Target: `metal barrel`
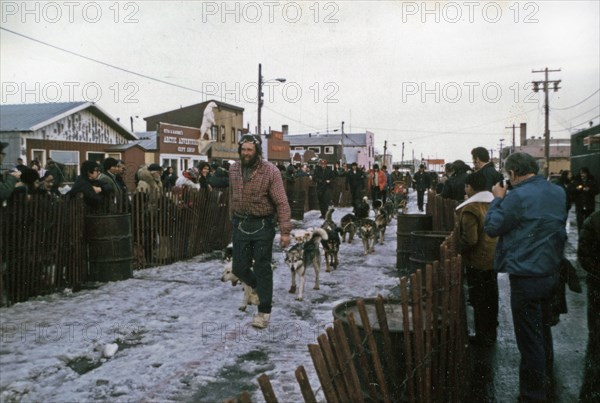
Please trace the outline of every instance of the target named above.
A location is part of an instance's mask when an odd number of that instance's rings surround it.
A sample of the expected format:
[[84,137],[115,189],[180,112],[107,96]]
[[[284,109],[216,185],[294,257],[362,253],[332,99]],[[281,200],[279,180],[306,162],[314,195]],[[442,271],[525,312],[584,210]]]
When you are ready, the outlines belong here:
[[131,214],[103,215],[90,215],[85,217],[85,233],[88,255],[89,271],[88,280],[101,282],[116,281],[131,278],[133,274],[132,269],[133,252]]
[[412,249],[411,232],[416,231],[423,231],[432,230],[433,220],[433,216],[426,214],[397,214],[397,261],[396,268],[402,271],[409,269],[409,260]]
[[440,246],[445,239],[450,235],[450,232],[442,231],[413,231],[411,234],[411,252],[409,260],[409,265],[410,273],[414,272],[418,269],[424,270],[426,265],[440,259]]

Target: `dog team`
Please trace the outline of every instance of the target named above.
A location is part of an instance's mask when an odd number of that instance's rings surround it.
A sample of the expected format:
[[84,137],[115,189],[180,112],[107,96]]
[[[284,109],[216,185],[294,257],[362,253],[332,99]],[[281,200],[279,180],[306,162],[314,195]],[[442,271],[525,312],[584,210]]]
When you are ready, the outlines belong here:
[[[292,240],[296,243],[285,251],[285,261],[291,272],[291,286],[288,293],[296,294],[296,300],[303,301],[307,269],[311,266],[314,270],[315,276],[314,290],[319,290],[319,275],[321,268],[322,249],[327,273],[337,269],[339,263],[338,256],[341,242],[352,244],[354,238],[357,234],[362,242],[365,256],[374,252],[374,247],[378,240],[383,245],[385,238],[385,233],[387,226],[396,215],[397,210],[393,202],[388,200],[385,204],[376,199],[370,207],[366,195],[354,209],[352,213],[347,214],[342,217],[338,226],[333,220],[334,207],[330,206],[327,212],[323,223],[320,228],[298,229],[292,232]],[[229,282],[234,286],[241,282],[243,291],[243,298],[239,310],[244,312],[249,304],[258,306],[259,300],[255,290],[241,281],[232,273],[232,243],[223,250],[224,271],[220,281]],[[369,218],[371,207],[375,215],[373,219]],[[275,269],[274,262],[271,268]]]

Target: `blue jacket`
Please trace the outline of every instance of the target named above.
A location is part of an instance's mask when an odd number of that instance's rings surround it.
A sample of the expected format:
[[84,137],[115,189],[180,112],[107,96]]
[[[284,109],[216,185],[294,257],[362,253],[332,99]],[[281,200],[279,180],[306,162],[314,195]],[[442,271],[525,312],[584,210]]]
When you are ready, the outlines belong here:
[[496,271],[519,276],[548,276],[558,269],[563,253],[564,245],[567,238],[565,228],[567,216],[565,209],[566,197],[564,191],[557,186],[545,180],[540,176],[534,176],[518,184],[502,198],[495,198],[490,205],[484,224],[484,230],[491,237],[500,237],[496,247],[494,267]]

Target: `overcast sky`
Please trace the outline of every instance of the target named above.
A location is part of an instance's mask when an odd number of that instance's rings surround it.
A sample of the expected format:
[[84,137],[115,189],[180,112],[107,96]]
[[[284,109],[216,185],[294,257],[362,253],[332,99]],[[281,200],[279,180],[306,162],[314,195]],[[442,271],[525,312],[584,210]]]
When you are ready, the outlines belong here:
[[[256,126],[258,66],[261,62],[265,81],[262,127],[277,129],[288,123],[290,133],[327,133],[340,128],[343,120],[345,132],[374,131],[376,145],[382,153],[385,139],[395,160],[401,160],[401,143],[405,144],[404,158],[423,157],[470,160],[470,150],[477,145],[498,149],[501,140],[511,142],[512,130],[504,127],[527,122],[529,136],[544,135],[543,92],[533,93],[531,81],[544,79],[544,75],[531,70],[562,69],[549,74],[549,80],[561,80],[558,92],[550,92],[550,126],[552,138],[568,138],[571,131],[587,127],[591,119],[598,125],[600,112],[600,2],[594,1],[429,1],[403,2],[381,1],[296,2],[146,1],[114,2],[35,2],[1,1],[0,68],[3,104],[91,100],[129,127],[129,116],[140,116],[134,122],[136,131],[145,129],[143,117],[214,98],[245,108],[244,125]],[[287,78],[286,84],[267,81],[276,78]]]

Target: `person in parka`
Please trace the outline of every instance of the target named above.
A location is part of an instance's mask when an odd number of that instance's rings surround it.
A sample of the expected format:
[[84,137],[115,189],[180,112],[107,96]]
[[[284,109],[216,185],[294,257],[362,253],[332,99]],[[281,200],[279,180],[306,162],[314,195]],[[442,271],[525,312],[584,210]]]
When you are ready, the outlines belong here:
[[[162,168],[158,164],[154,163],[147,166],[141,167],[137,173],[138,182],[134,199],[134,205],[139,206],[144,206],[143,217],[142,221],[147,224],[144,227],[144,238],[143,242],[144,250],[144,254],[146,261],[153,261],[153,257],[166,256],[167,243],[160,239],[156,229],[151,227],[150,223],[158,223],[158,211],[160,200],[163,194],[163,188],[161,180],[161,172]],[[156,244],[160,245],[161,251],[156,256]],[[141,203],[138,198],[143,200]]]
[[468,174],[465,179],[465,192],[469,198],[456,208],[458,215],[458,226],[460,237],[460,250],[466,271],[469,294],[469,298],[474,310],[475,336],[471,339],[477,344],[492,345],[496,342],[497,333],[498,299],[499,295],[496,271],[494,269],[494,259],[497,239],[489,237],[484,230],[484,222],[490,204],[494,197],[492,193],[485,190],[485,177],[481,172]]

